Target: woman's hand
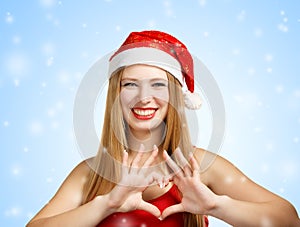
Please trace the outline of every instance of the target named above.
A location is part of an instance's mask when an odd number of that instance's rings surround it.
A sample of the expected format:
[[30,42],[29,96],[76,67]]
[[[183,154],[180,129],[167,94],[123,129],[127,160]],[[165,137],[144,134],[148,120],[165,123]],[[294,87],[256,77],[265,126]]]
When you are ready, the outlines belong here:
[[209,214],[209,211],[214,208],[218,196],[211,191],[207,186],[202,183],[200,177],[199,166],[193,155],[194,154],[190,155],[190,163],[185,159],[180,149],[178,147],[174,152],[174,153],[179,162],[179,165],[176,164],[167,153],[168,152],[164,151],[164,157],[167,163],[174,172],[175,174],[173,180],[182,194],[182,200],[180,204],[173,205],[165,209],[162,214],[161,218],[163,219],[172,214],[179,212],[187,212],[195,214]]
[[122,176],[120,181],[113,189],[108,195],[108,199],[109,207],[115,212],[126,212],[139,209],[149,212],[155,216],[159,217],[161,213],[157,207],[149,203],[145,202],[142,198],[142,192],[151,184],[156,181],[159,182],[159,176],[154,172],[149,172],[149,168],[156,158],[158,153],[158,148],[155,146],[149,158],[142,164],[142,157],[144,153],[144,147],[142,144],[139,151],[133,160],[130,167],[128,161],[128,153],[124,151],[123,159]]

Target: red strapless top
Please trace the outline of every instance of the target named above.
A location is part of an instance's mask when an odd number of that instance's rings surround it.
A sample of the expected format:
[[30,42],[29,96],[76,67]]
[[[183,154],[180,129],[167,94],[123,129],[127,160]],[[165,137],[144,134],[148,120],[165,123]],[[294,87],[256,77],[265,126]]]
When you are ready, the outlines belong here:
[[[158,218],[147,212],[142,210],[136,210],[131,212],[121,213],[122,212],[115,213],[105,218],[97,227],[149,227],[153,226],[158,227],[183,227],[183,213],[177,213],[169,216],[163,220],[159,220]],[[180,203],[181,199],[176,185],[173,185],[169,191],[161,196],[152,200],[147,201],[154,205],[162,212],[166,208],[172,205]],[[207,227],[208,225],[208,221],[205,215],[205,221]]]

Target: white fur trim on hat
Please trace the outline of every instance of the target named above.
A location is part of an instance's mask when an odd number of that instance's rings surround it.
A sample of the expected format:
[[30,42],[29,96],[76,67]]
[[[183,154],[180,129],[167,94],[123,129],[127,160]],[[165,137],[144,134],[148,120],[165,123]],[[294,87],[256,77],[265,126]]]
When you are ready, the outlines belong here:
[[109,70],[108,72],[110,77],[116,70],[122,67],[137,64],[144,64],[158,67],[167,71],[173,75],[182,85],[184,85],[182,72],[180,63],[173,57],[169,54],[161,50],[155,48],[147,47],[137,47],[126,50],[122,51],[112,58],[109,64]]

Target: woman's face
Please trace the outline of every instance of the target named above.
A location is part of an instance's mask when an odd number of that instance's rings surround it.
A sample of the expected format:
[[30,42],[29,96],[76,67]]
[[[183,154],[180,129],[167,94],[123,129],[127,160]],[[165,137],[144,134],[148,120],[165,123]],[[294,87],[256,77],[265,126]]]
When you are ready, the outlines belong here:
[[165,71],[157,67],[145,65],[133,65],[124,69],[121,80],[121,87],[120,98],[123,115],[131,130],[150,130],[160,125],[167,115],[169,98],[168,83],[167,75]]

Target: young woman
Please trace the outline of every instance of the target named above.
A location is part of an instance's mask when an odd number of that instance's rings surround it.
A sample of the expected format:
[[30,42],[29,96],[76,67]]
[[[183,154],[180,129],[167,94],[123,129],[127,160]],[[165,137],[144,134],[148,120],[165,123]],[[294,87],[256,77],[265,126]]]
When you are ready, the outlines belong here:
[[102,136],[97,156],[81,163],[73,170],[50,201],[27,225],[28,227],[41,226],[114,226],[118,227],[141,226],[166,226],[179,227],[209,226],[207,216],[213,216],[235,226],[300,226],[296,210],[289,202],[254,183],[224,158],[217,156],[208,169],[201,164],[204,156],[216,156],[211,152],[192,146],[190,138],[184,108],[197,109],[201,103],[194,91],[193,60],[187,49],[180,41],[168,34],[158,31],[132,32],[120,48],[110,57],[109,83]]

